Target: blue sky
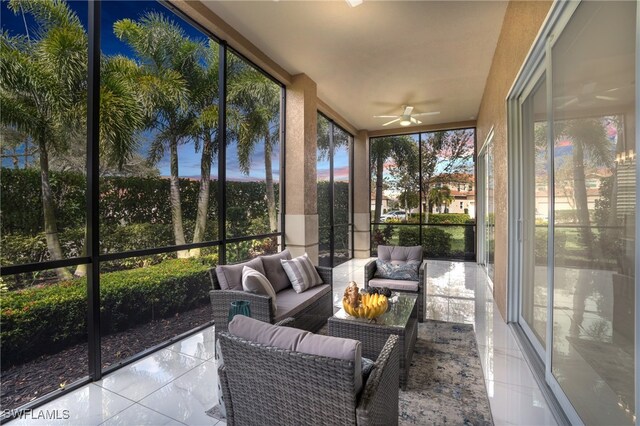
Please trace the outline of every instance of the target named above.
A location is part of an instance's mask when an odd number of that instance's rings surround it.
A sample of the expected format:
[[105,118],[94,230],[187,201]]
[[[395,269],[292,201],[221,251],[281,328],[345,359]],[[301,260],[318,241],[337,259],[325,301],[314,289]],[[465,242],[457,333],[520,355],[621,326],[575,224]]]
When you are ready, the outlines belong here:
[[[161,4],[154,1],[112,1],[102,1],[101,16],[101,49],[103,54],[110,55],[119,54],[135,58],[133,51],[124,43],[117,39],[113,33],[113,24],[117,21],[124,18],[137,19],[149,10],[165,14],[181,27],[190,38],[204,40],[206,36],[174,14]],[[251,169],[248,176],[240,172],[237,159],[237,151],[234,143],[227,146],[227,180],[263,180],[265,176],[264,167],[264,147],[262,143],[256,147],[251,159]],[[179,163],[180,175],[184,177],[199,177],[200,171],[200,154],[195,152],[193,142],[189,142],[179,147]],[[0,15],[3,30],[13,34],[26,34],[25,25],[22,14],[15,15],[8,8],[6,2],[2,1]],[[87,29],[88,17],[88,3],[84,1],[68,1],[69,6],[77,15]],[[165,176],[169,175],[169,162],[168,154],[158,164],[161,175]],[[279,181],[279,152],[275,151],[272,157],[275,181]],[[146,141],[141,144],[140,153],[146,156],[146,148],[148,144],[148,139],[153,137],[153,131],[146,131],[143,136]],[[25,14],[26,23],[32,38],[36,27],[35,21]],[[212,169],[212,176],[217,175],[217,163]],[[10,159],[4,159],[3,166],[10,166]]]

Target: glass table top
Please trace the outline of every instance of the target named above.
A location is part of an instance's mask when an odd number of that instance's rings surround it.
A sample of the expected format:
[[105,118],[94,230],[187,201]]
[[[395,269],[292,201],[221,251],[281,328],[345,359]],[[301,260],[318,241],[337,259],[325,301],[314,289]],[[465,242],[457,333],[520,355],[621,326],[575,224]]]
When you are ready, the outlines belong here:
[[[412,313],[418,297],[416,294],[404,293],[393,293],[393,297],[389,299],[389,310],[384,314],[374,319],[359,318],[348,315],[342,306],[334,315],[334,318],[364,323],[368,323],[391,327],[405,327]],[[343,304],[340,299],[340,306]]]

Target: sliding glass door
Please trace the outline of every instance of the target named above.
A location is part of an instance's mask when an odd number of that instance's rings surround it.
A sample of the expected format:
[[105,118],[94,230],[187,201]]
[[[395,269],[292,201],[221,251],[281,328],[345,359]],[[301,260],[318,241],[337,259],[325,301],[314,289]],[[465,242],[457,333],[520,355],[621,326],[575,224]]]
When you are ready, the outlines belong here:
[[548,141],[546,79],[544,74],[538,79],[533,81],[530,92],[522,103],[523,123],[523,153],[526,160],[523,172],[524,184],[527,189],[526,195],[523,200],[523,216],[524,238],[523,242],[524,260],[523,265],[525,278],[521,291],[520,310],[521,316],[520,321],[527,334],[541,356],[544,357],[547,317],[548,275],[550,270],[548,266],[549,258],[548,239],[550,224],[550,206],[549,177],[551,152]]
[[477,185],[479,189],[478,234],[478,263],[484,266],[492,284],[494,277],[494,263],[495,243],[494,230],[495,226],[494,217],[495,206],[494,201],[494,171],[493,164],[494,160],[493,145],[493,131],[491,131],[479,152],[478,157],[478,181]]
[[590,2],[556,6],[564,9],[549,32],[537,65],[522,73],[528,78],[521,86],[515,116],[519,117],[520,184],[523,192],[514,196],[519,200],[519,223],[511,241],[521,252],[510,265],[521,261],[515,285],[519,297],[517,321],[545,364],[547,382],[573,423],[631,425],[636,423],[636,326],[637,258],[636,248],[637,170],[636,154],[637,116],[636,71],[637,51],[637,2]]

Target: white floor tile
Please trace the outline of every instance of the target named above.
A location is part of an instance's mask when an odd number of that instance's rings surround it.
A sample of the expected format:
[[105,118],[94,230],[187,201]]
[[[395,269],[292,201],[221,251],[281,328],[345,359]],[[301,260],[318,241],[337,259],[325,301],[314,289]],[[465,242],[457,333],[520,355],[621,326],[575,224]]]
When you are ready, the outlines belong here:
[[96,425],[130,407],[134,402],[94,384],[90,384],[81,388],[33,410],[28,416],[12,421],[10,425],[48,425],[52,424],[61,425]]
[[203,362],[204,361],[167,349],[162,349],[132,364],[120,369],[100,380],[96,384],[134,401],[140,400]]
[[495,425],[538,425],[551,426],[557,424],[538,388],[529,388],[497,382],[487,381],[487,389]]
[[214,328],[211,327],[180,341],[168,347],[168,349],[203,360],[208,360],[213,359],[215,352],[215,341]]
[[105,426],[141,426],[145,425],[160,426],[165,426],[184,425],[184,424],[164,415],[138,404],[134,404],[134,405],[101,424]]
[[205,411],[211,409],[217,402],[217,374],[214,362],[205,362],[140,401],[140,404],[180,421],[189,425],[214,425],[219,421],[206,415]]

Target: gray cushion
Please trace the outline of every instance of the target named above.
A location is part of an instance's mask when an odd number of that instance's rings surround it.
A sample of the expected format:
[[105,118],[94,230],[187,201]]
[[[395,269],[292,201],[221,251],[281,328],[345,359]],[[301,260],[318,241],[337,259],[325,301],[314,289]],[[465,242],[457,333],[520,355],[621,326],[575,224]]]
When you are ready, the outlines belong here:
[[392,262],[394,264],[402,264],[411,261],[415,261],[422,262],[423,254],[422,246],[390,246],[378,245],[377,250],[379,259]]
[[260,257],[262,261],[265,273],[265,275],[270,282],[276,292],[278,292],[291,287],[291,283],[280,261],[281,259],[288,260],[292,259],[288,248],[283,251],[274,255],[262,256]]
[[258,343],[268,346],[314,355],[352,361],[354,362],[354,378],[356,386],[355,392],[359,392],[362,386],[361,359],[361,342],[355,340],[329,336],[316,335],[312,333],[294,328],[277,326],[263,322],[241,315],[236,315],[228,325],[228,329],[231,334],[249,341]]
[[278,322],[288,317],[292,317],[331,291],[331,286],[327,284],[323,284],[312,288],[302,293],[298,293],[292,288],[284,290],[277,294],[275,317],[275,322]]
[[244,266],[247,266],[263,274],[265,273],[262,262],[260,258],[257,258],[243,263],[231,265],[223,265],[216,267],[216,275],[222,290],[236,290],[243,291],[242,282],[242,271]]
[[372,287],[378,287],[376,288],[386,287],[393,290],[417,292],[419,285],[418,281],[401,280],[397,280],[381,278],[376,278],[369,280],[368,284]]

